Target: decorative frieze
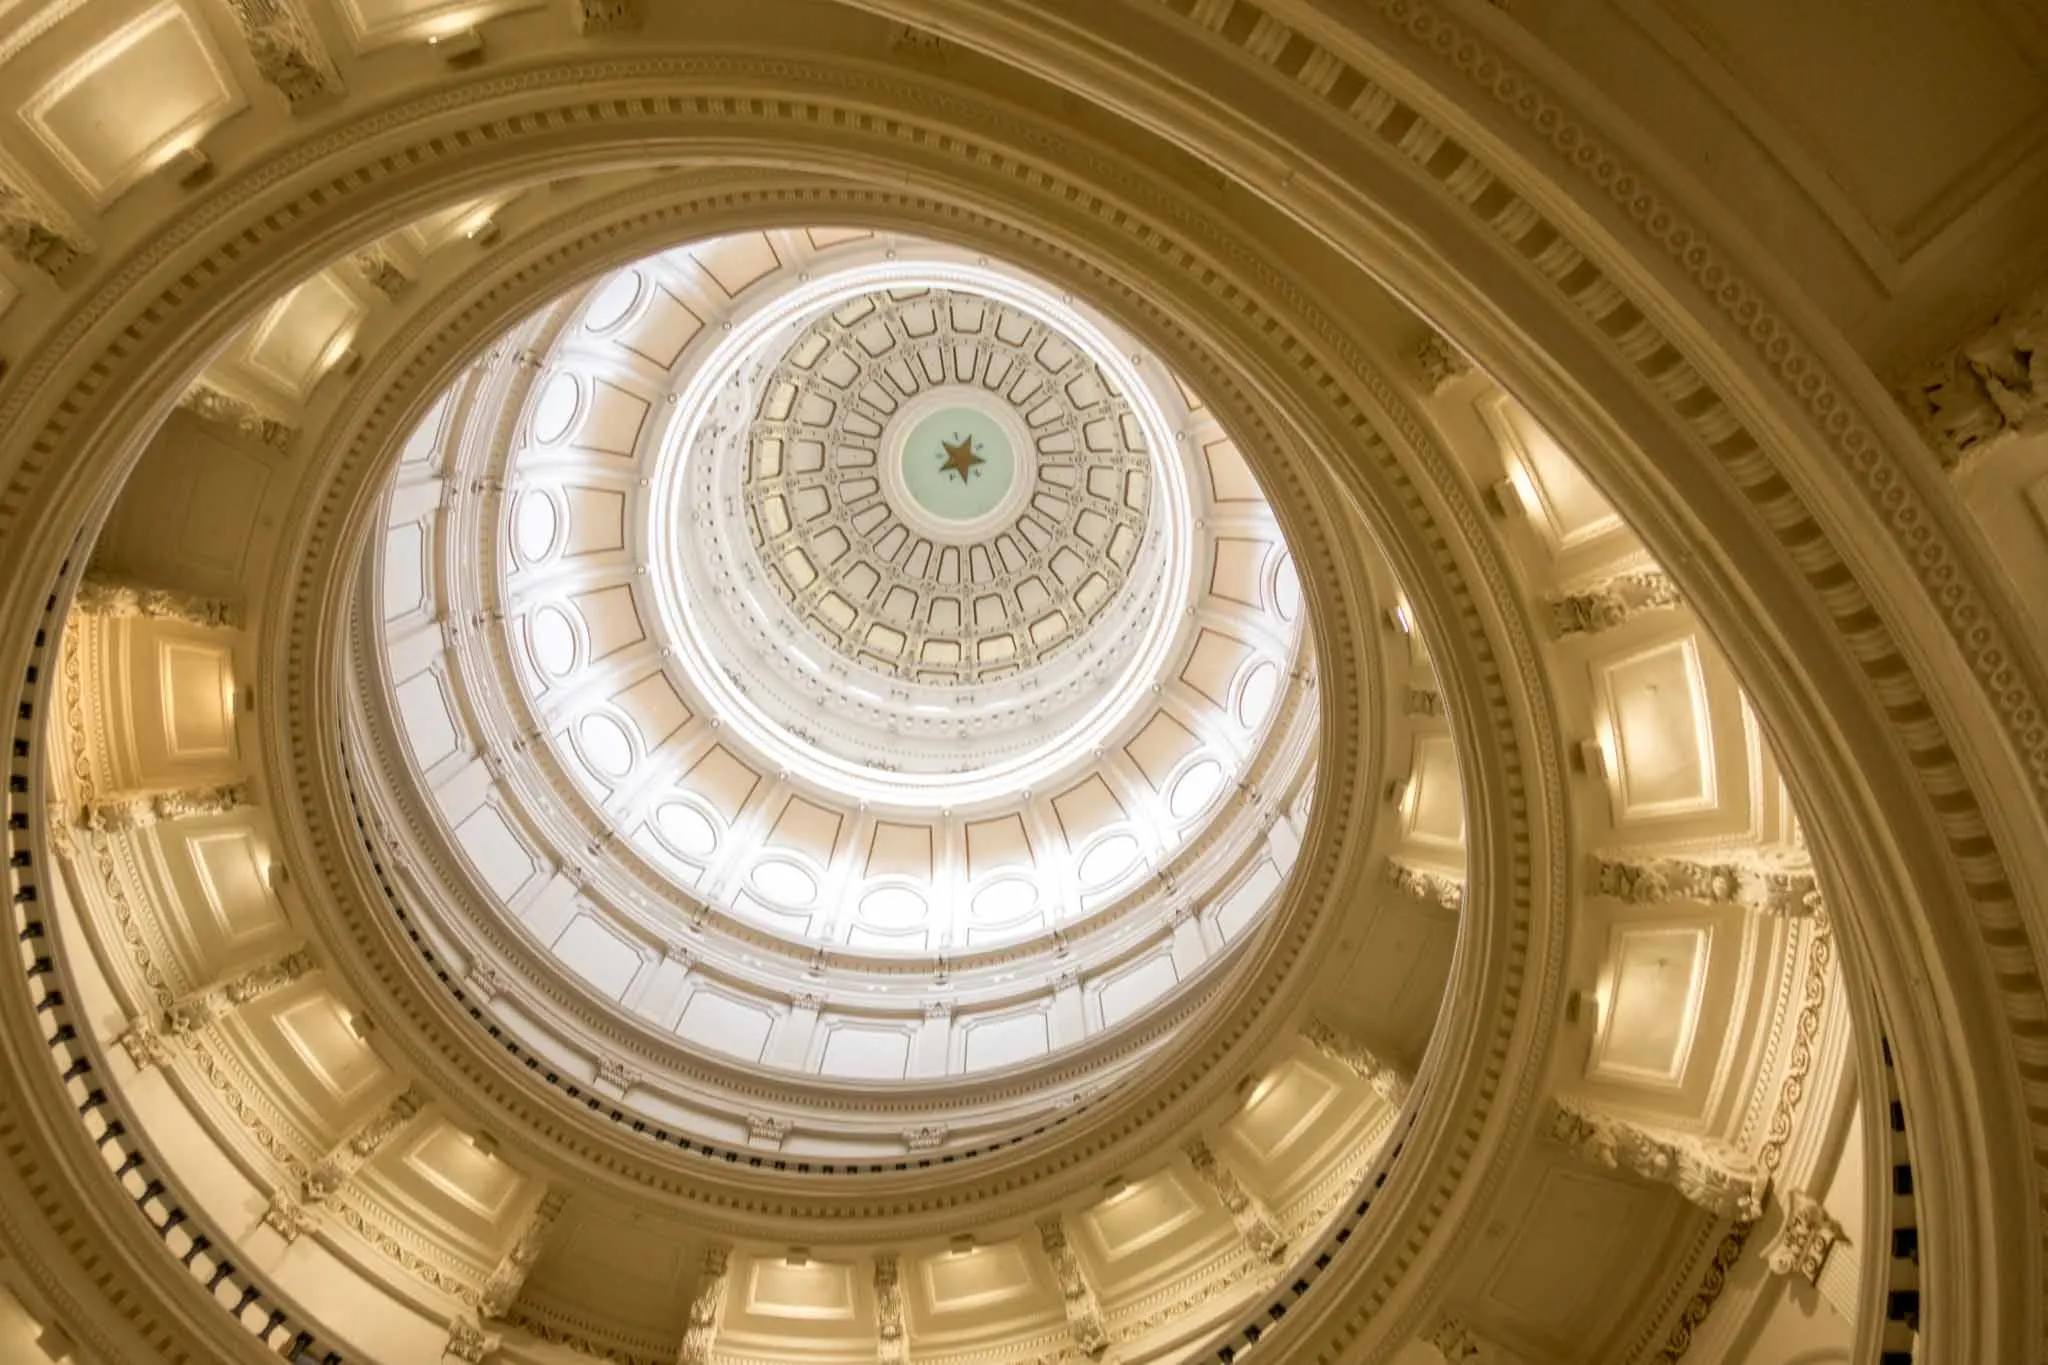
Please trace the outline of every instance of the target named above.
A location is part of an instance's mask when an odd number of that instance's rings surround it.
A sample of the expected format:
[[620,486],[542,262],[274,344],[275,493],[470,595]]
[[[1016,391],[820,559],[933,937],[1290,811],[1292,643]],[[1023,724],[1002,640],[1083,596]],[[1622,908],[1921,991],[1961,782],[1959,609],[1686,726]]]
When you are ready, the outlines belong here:
[[900,1257],[891,1251],[876,1255],[873,1281],[877,1319],[877,1365],[904,1365],[908,1358],[903,1295],[900,1279]]
[[1944,469],[1956,472],[1999,438],[2048,426],[2048,293],[2004,313],[1984,332],[1914,376],[1898,390],[1901,402],[1929,439]]
[[179,398],[178,406],[201,420],[278,451],[287,451],[296,435],[295,428],[264,413],[253,404],[215,388],[203,382],[196,383]]
[[1775,1274],[1798,1277],[1817,1286],[1830,1251],[1846,1235],[1843,1227],[1819,1201],[1804,1191],[1794,1189],[1784,1197],[1784,1221],[1772,1243],[1763,1250],[1766,1266]]
[[580,35],[588,36],[636,30],[642,25],[642,15],[639,0],[572,0],[572,14],[575,31]]
[[241,626],[240,608],[226,600],[131,583],[93,569],[82,578],[73,601],[73,610],[100,617],[134,617],[169,620],[210,628],[231,629]]
[[228,0],[258,70],[264,80],[282,93],[294,109],[324,96],[341,94],[343,87],[326,50],[310,20],[292,0]]
[[311,972],[315,964],[310,950],[301,948],[269,961],[242,974],[201,991],[171,1000],[159,1018],[132,1020],[116,1040],[140,1069],[164,1063],[168,1056],[164,1041],[191,1035],[237,1010],[289,985]]
[[1369,1084],[1378,1095],[1397,1108],[1404,1104],[1413,1081],[1404,1071],[1379,1057],[1356,1039],[1312,1015],[1305,1023],[1302,1030],[1304,1038],[1321,1053],[1344,1066]]
[[424,1106],[425,1096],[416,1086],[408,1086],[359,1126],[338,1146],[313,1165],[302,1182],[301,1199],[308,1205],[316,1205],[325,1201],[343,1187],[376,1153],[385,1143],[419,1113]]
[[730,1248],[721,1244],[714,1244],[707,1248],[698,1285],[689,1310],[684,1336],[677,1357],[677,1365],[711,1365],[712,1355],[725,1301],[729,1272]]
[[1464,896],[1464,886],[1462,880],[1440,873],[1417,868],[1390,858],[1386,867],[1386,881],[1405,896],[1454,912],[1461,910]]
[[1653,904],[1683,900],[1712,904],[1742,905],[1760,913],[1777,916],[1811,916],[1822,910],[1822,900],[1810,865],[1788,860],[1770,862],[1748,855],[1713,862],[1681,858],[1633,859],[1602,855],[1597,862],[1596,883],[1599,893],[1632,904]]
[[1236,1174],[1219,1160],[1199,1136],[1187,1143],[1183,1150],[1196,1174],[1216,1195],[1232,1218],[1245,1242],[1254,1254],[1267,1261],[1277,1261],[1286,1254],[1287,1243],[1264,1204],[1246,1189]]
[[1548,1135],[1586,1162],[1671,1187],[1687,1200],[1716,1217],[1739,1224],[1750,1224],[1760,1217],[1770,1178],[1748,1155],[1728,1145],[1694,1135],[1658,1129],[1630,1121],[1572,1100],[1555,1100]]
[[145,792],[119,793],[90,801],[80,808],[77,821],[82,827],[98,832],[123,832],[149,827],[163,821],[222,815],[250,804],[249,784],[238,782],[198,787]]
[[543,1251],[566,1202],[566,1193],[551,1189],[540,1201],[517,1239],[482,1286],[477,1303],[479,1318],[502,1319],[517,1297]]
[[1431,331],[1413,349],[1410,354],[1430,394],[1434,395],[1456,379],[1471,372],[1473,367],[1469,359],[1438,333]]
[[1682,602],[1675,583],[1662,570],[1640,570],[1624,573],[1549,598],[1552,631],[1559,636],[1599,633],[1617,626],[1643,612],[1675,608]]

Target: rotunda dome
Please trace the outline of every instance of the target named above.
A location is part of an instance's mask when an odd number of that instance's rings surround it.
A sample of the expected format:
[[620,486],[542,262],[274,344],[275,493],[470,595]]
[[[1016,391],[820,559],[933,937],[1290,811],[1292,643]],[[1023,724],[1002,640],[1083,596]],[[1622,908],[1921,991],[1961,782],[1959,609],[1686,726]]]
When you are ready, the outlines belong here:
[[[1316,720],[1298,590],[1285,540],[1246,465],[1190,388],[1108,320],[1022,271],[930,241],[816,231],[707,240],[634,264],[531,319],[442,399],[394,475],[379,579],[385,619],[363,681],[368,745],[379,748],[387,714],[411,779],[386,799],[393,829],[424,811],[450,856],[419,904],[470,957],[531,978],[555,1004],[515,1026],[536,1042],[631,1027],[640,1074],[675,1079],[667,1113],[700,1133],[730,1130],[742,1078],[766,1070],[827,1151],[873,1146],[876,1124],[847,1117],[837,1086],[886,1080],[964,1144],[1044,1122],[1044,1105],[1113,1084],[1190,1016],[1283,891],[1309,795]],[[443,658],[417,651],[426,603],[474,621]],[[961,1087],[964,1077],[1000,1072],[1010,1081],[999,1102]]]

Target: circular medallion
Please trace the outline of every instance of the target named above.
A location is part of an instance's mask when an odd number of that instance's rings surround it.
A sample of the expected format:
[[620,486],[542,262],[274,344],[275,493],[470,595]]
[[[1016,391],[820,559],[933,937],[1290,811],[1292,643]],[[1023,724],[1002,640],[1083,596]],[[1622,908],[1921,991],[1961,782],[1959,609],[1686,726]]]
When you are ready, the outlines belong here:
[[974,388],[949,383],[921,394],[905,404],[889,424],[885,436],[884,488],[899,515],[915,529],[936,540],[959,544],[984,540],[1013,521],[1031,492],[1035,470],[1028,433],[1013,409]]

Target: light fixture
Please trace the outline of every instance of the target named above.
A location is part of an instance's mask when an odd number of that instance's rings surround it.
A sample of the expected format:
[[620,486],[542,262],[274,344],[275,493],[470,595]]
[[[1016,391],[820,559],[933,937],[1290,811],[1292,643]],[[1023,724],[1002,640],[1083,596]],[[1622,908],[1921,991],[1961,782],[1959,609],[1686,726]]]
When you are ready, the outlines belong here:
[[1133,1187],[1127,1177],[1119,1174],[1111,1177],[1105,1181],[1102,1188],[1106,1196],[1111,1200],[1121,1199],[1130,1193]]
[[952,1256],[962,1256],[972,1254],[976,1249],[976,1241],[972,1233],[963,1233],[955,1234],[950,1240],[950,1248]]
[[374,1029],[373,1023],[365,1012],[353,1011],[348,1014],[348,1026],[352,1034],[360,1040],[367,1041]]
[[1269,1073],[1260,1078],[1252,1087],[1245,1101],[1246,1107],[1257,1105],[1261,1101],[1270,1093],[1273,1085],[1273,1076]]
[[432,35],[427,38],[427,45],[447,62],[454,63],[480,58],[483,51],[483,40],[478,30],[473,27],[453,32]]
[[280,889],[288,883],[290,879],[288,870],[285,864],[277,860],[271,860],[266,869],[266,879],[271,890],[276,891]]
[[487,1159],[495,1158],[498,1150],[498,1143],[494,1136],[486,1131],[479,1130],[472,1136],[471,1143],[474,1150]]
[[1608,768],[1605,747],[1598,739],[1588,738],[1580,741],[1575,750],[1580,769],[1593,777],[1604,778],[1607,774]]
[[1485,500],[1495,514],[1502,517],[1510,517],[1525,509],[1519,485],[1512,477],[1504,477],[1486,489]]
[[161,168],[176,184],[186,188],[195,187],[211,177],[215,168],[208,154],[196,144],[188,144],[173,151],[164,161]]
[[466,229],[464,234],[467,240],[480,247],[491,245],[498,240],[501,231],[495,217],[487,217]]
[[806,1268],[810,1262],[810,1250],[805,1247],[793,1247],[786,1249],[785,1264],[791,1268]]

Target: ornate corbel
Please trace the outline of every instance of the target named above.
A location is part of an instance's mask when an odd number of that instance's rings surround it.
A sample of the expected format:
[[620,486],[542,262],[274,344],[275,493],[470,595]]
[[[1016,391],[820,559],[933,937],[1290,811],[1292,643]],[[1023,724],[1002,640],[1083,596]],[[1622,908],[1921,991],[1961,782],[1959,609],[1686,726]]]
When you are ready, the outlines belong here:
[[873,1280],[877,1319],[877,1365],[904,1365],[908,1358],[908,1342],[900,1275],[900,1257],[894,1252],[883,1252],[876,1255]]
[[311,21],[293,0],[229,0],[230,7],[262,79],[282,93],[296,112],[302,105],[325,96],[341,94],[343,87],[332,62]]
[[1682,603],[1675,583],[1662,570],[1639,570],[1621,574],[1548,598],[1553,633],[1561,637],[1574,634],[1591,634],[1610,629],[1645,611],[1675,608]]
[[715,1243],[706,1249],[701,1275],[689,1309],[685,1332],[677,1358],[678,1365],[710,1365],[718,1329],[721,1321],[729,1273],[730,1247]]
[[503,1319],[512,1306],[539,1258],[566,1203],[566,1193],[550,1190],[540,1201],[516,1240],[484,1283],[477,1301],[478,1318],[485,1320]]
[[1846,1236],[1842,1226],[1819,1201],[1804,1191],[1794,1189],[1784,1196],[1784,1221],[1773,1241],[1762,1251],[1766,1265],[1775,1274],[1800,1278],[1817,1286],[1831,1249]]
[[1770,1178],[1745,1152],[1698,1136],[1641,1125],[1572,1100],[1554,1100],[1548,1135],[1585,1162],[1673,1188],[1684,1199],[1714,1216],[1738,1224],[1750,1224],[1760,1217]]
[[1400,1068],[1382,1059],[1355,1038],[1311,1015],[1302,1027],[1303,1037],[1322,1054],[1336,1061],[1367,1082],[1376,1093],[1396,1108],[1404,1103],[1412,1085],[1412,1079]]
[[1824,906],[1810,865],[1794,860],[1767,861],[1744,853],[1713,862],[1677,857],[1637,859],[1605,854],[1598,859],[1595,879],[1598,892],[1630,904],[1653,904],[1688,899],[1707,904],[1742,905],[1762,914],[1789,918],[1819,914]]
[[1452,382],[1473,370],[1471,361],[1439,334],[1432,330],[1411,350],[1410,355],[1430,394],[1435,395]]
[[178,401],[178,407],[203,421],[280,452],[288,451],[297,433],[295,428],[264,413],[253,404],[211,386],[201,381],[188,388]]
[[1285,1256],[1287,1243],[1264,1203],[1245,1188],[1235,1172],[1222,1163],[1202,1139],[1198,1137],[1189,1141],[1183,1149],[1195,1173],[1219,1199],[1237,1227],[1247,1246],[1262,1259],[1275,1262]]
[[71,219],[21,170],[0,157],[0,244],[22,264],[38,270],[51,278],[61,280],[70,267],[90,250],[89,242]]
[[97,570],[89,570],[82,578],[72,603],[74,611],[101,617],[135,617],[176,621],[208,628],[231,629],[241,626],[240,607],[226,600],[132,583]]
[[1388,883],[1405,896],[1454,912],[1462,910],[1464,895],[1463,882],[1457,878],[1411,866],[1389,858],[1385,874]]
[[1068,1237],[1062,1217],[1054,1216],[1037,1221],[1041,1247],[1051,1266],[1060,1290],[1069,1333],[1076,1348],[1085,1356],[1100,1361],[1108,1360],[1111,1341],[1104,1319],[1098,1295]]

